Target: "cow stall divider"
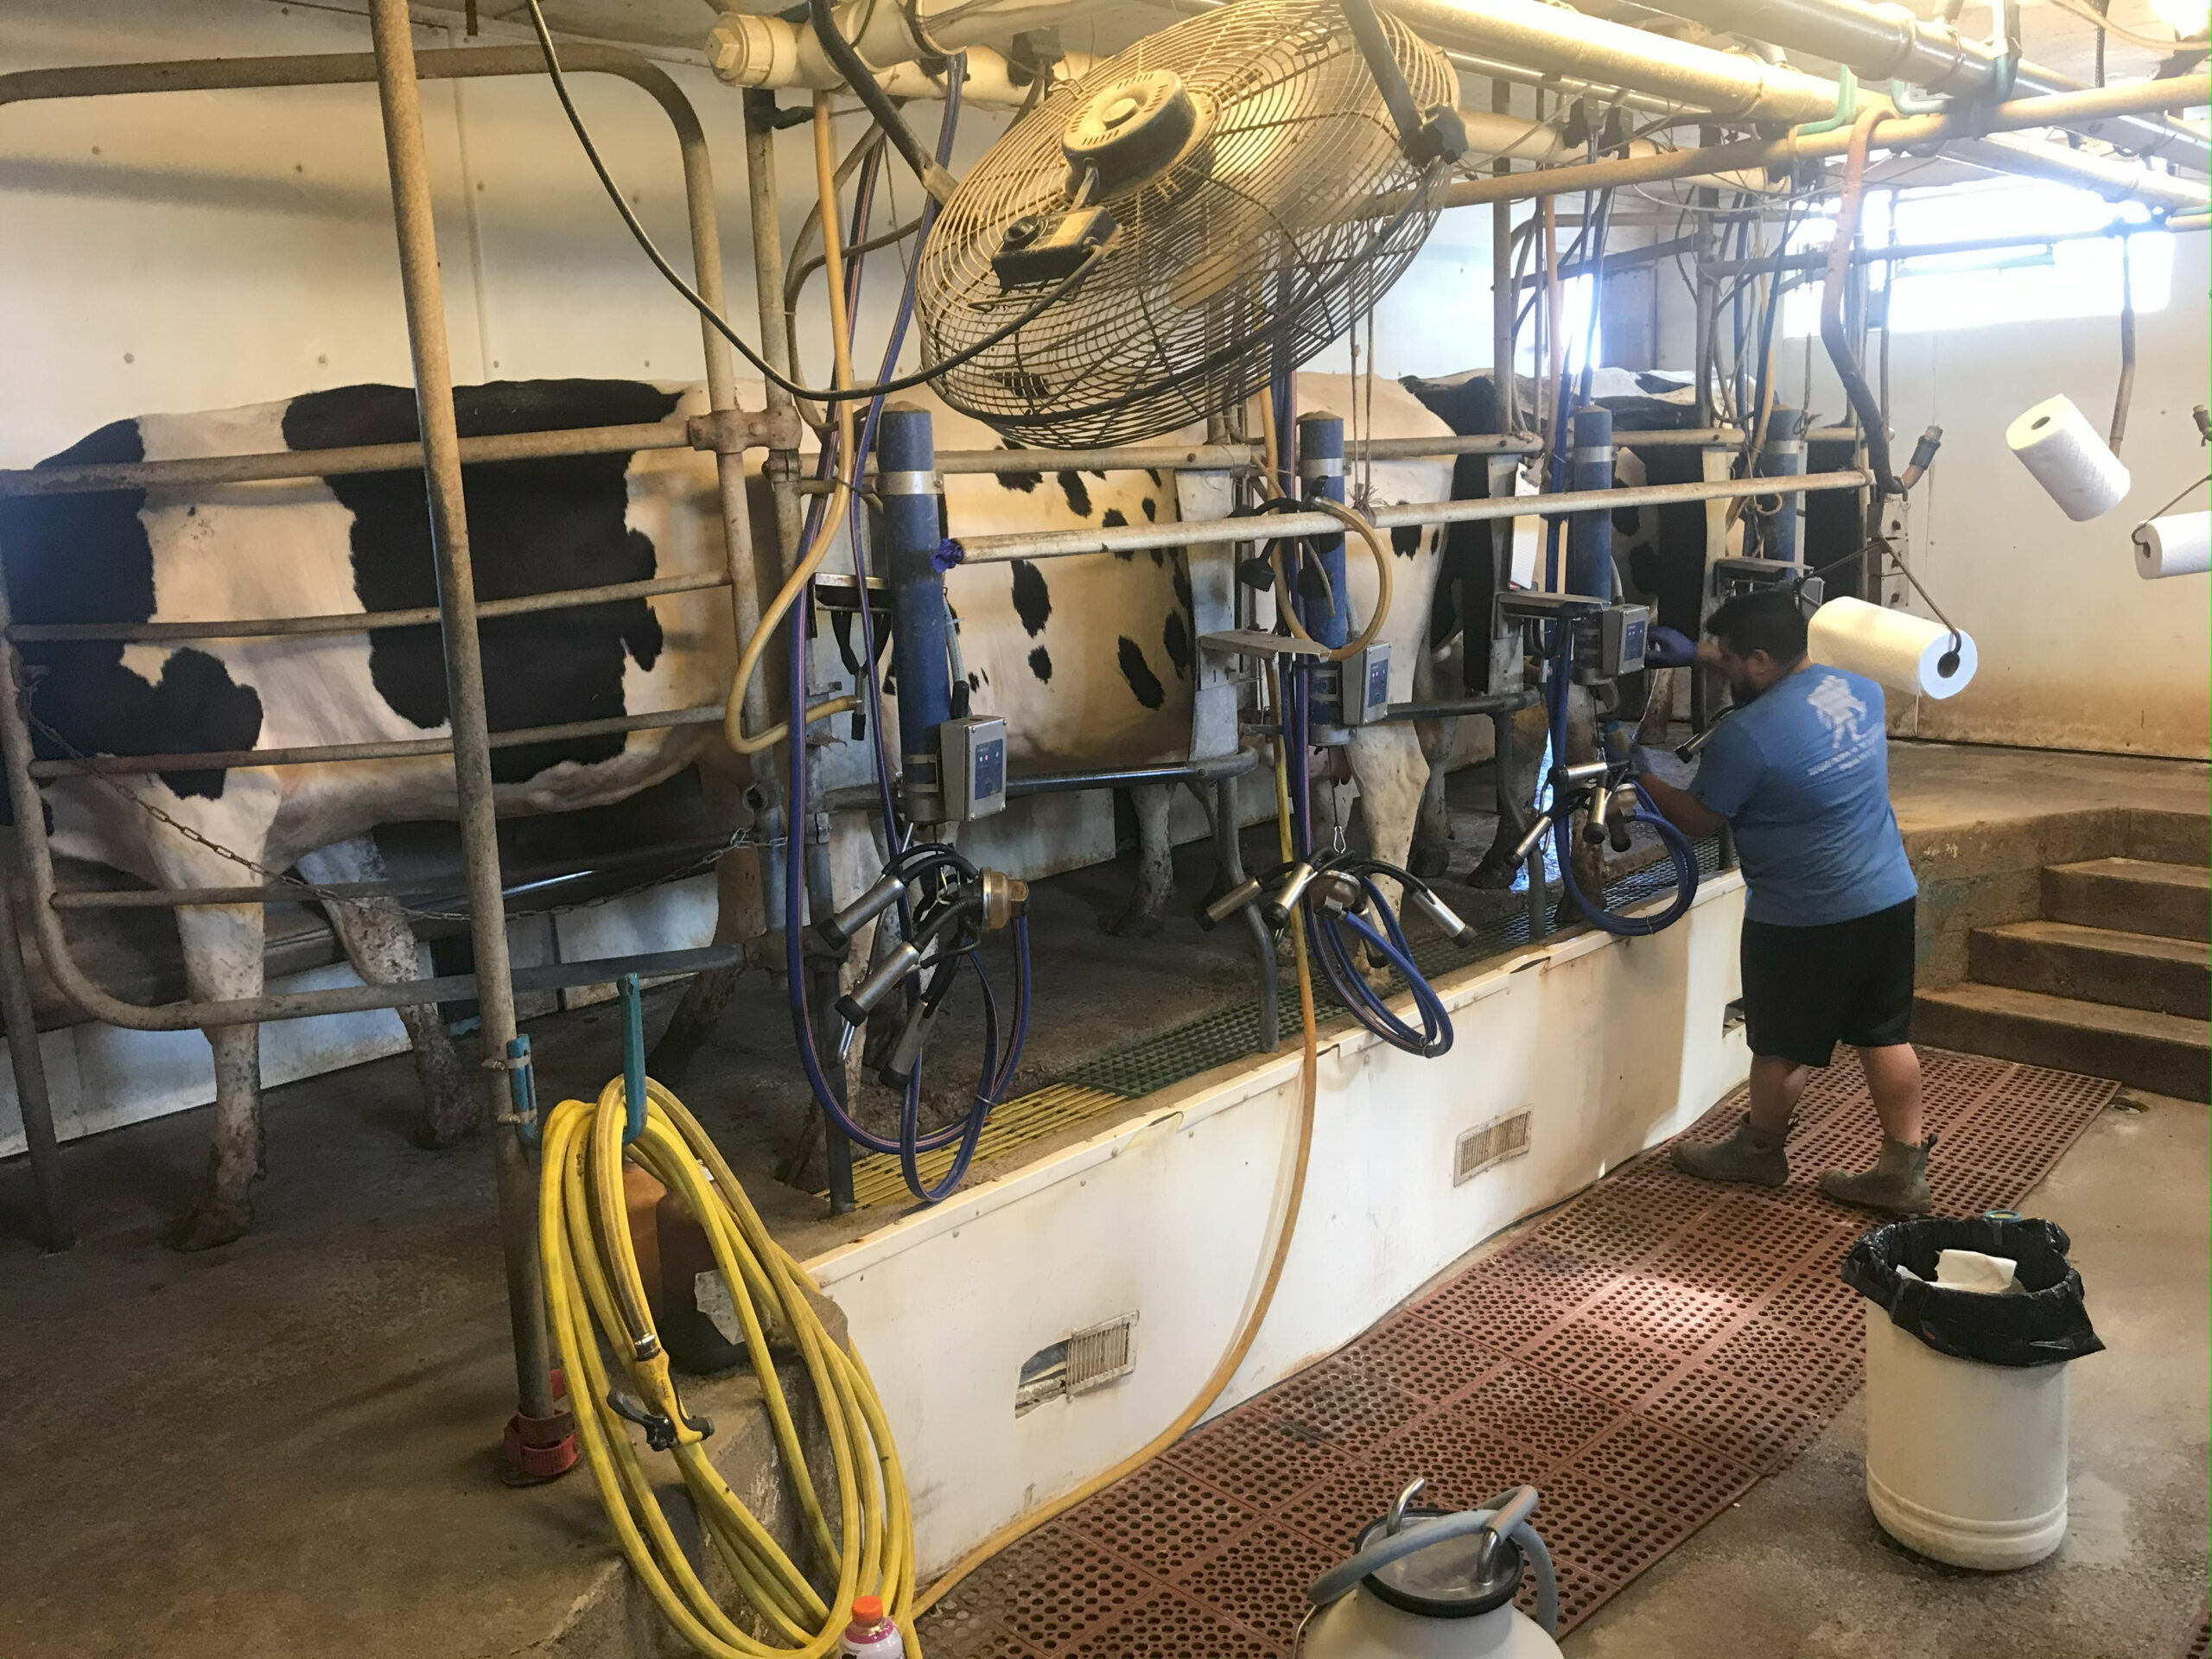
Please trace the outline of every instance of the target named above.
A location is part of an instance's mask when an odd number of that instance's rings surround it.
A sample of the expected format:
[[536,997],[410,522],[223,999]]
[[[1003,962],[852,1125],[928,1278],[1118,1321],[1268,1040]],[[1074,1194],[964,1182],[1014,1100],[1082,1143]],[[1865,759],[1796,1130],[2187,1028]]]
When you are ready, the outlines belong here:
[[[435,610],[151,625],[16,627],[0,575],[0,747],[26,880],[31,931],[59,988],[86,1016],[135,1030],[184,1030],[426,1004],[474,994],[480,1009],[518,1405],[506,1437],[508,1460],[518,1478],[548,1478],[575,1461],[574,1435],[552,1390],[537,1236],[537,1193],[510,1077],[530,1067],[528,1040],[517,1033],[515,992],[605,982],[628,974],[683,974],[735,965],[736,945],[511,969],[490,767],[495,747],[720,721],[720,705],[495,733],[487,729],[477,619],[728,586],[741,637],[759,620],[742,454],[753,447],[796,460],[799,427],[788,399],[761,414],[740,410],[729,346],[712,327],[702,327],[709,412],[684,425],[630,426],[461,439],[456,429],[417,79],[542,73],[536,48],[414,51],[405,0],[372,0],[372,52],[79,67],[0,75],[0,106],[69,97],[370,84],[378,87],[422,441],[308,452],[19,471],[0,474],[0,496],[197,486],[423,467],[440,598]],[[75,965],[60,925],[60,909],[143,903],[148,896],[59,893],[38,787],[47,779],[439,756],[454,759],[474,973],[425,980],[146,1007],[109,995]],[[127,641],[324,634],[435,623],[443,630],[451,736],[415,741],[202,754],[35,756],[22,644],[68,639]],[[724,572],[479,602],[475,595],[463,500],[464,464],[688,447],[715,453],[727,565]],[[10,914],[0,929],[0,1001],[49,1246],[64,1247],[73,1238],[23,963]],[[613,48],[572,48],[568,67],[625,78],[651,95],[671,122],[681,153],[696,282],[701,296],[719,308],[723,288],[710,156],[698,118],[676,82],[658,65]],[[278,879],[267,887],[175,890],[159,901],[188,905],[299,899],[304,888]]]

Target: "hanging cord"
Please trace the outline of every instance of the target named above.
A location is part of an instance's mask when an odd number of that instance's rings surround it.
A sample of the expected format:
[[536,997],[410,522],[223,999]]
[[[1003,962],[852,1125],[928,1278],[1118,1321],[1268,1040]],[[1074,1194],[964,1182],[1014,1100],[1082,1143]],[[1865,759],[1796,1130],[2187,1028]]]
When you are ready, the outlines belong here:
[[[543,1125],[537,1230],[548,1313],[588,1463],[620,1550],[649,1595],[683,1639],[712,1659],[820,1659],[836,1649],[855,1595],[880,1595],[916,1655],[913,1539],[909,1497],[882,1403],[857,1353],[837,1347],[816,1311],[806,1272],[772,1236],[714,1142],[672,1092],[647,1078],[642,1132],[626,1142],[626,1080],[614,1077],[593,1104],[571,1098],[555,1108]],[[641,1167],[676,1197],[702,1229],[730,1293],[815,1572],[803,1571],[730,1487],[705,1452],[713,1424],[687,1414],[662,1346],[634,1252],[624,1179],[626,1164]],[[705,1541],[768,1634],[761,1640],[725,1611],[668,1521],[662,1496],[630,1433],[643,1428],[651,1450],[672,1454]],[[795,1346],[805,1370],[834,1470],[838,1521],[832,1529],[771,1344]]]
[[2131,236],[2120,237],[2122,289],[2122,302],[2120,313],[2121,362],[2107,446],[2117,457],[2125,437],[2137,368],[2137,342],[2136,315],[2132,280]]
[[1892,468],[1889,442],[1878,404],[1852,350],[1843,316],[1844,293],[1864,195],[1864,179],[1871,137],[1876,126],[1888,118],[1889,111],[1878,104],[1860,112],[1852,125],[1837,209],[1834,236],[1828,251],[1821,299],[1821,337],[1859,424],[1874,484],[1870,512],[1877,524],[1883,499],[1906,493]]
[[[1236,1331],[1212,1370],[1186,1406],[1161,1432],[1132,1454],[1073,1489],[1001,1527],[942,1574],[914,1601],[916,1614],[927,1611],[973,1572],[1022,1537],[1151,1461],[1191,1428],[1218,1399],[1248,1355],[1273,1303],[1296,1230],[1307,1177],[1316,1113],[1318,1076],[1317,1015],[1308,946],[1302,930],[1293,930],[1293,939],[1303,1037],[1299,1102],[1287,1192],[1267,1249],[1262,1275]],[[1286,860],[1293,855],[1292,809],[1284,746],[1277,745],[1274,768],[1279,838]],[[1271,702],[1281,707],[1283,691],[1273,664],[1267,669]]]
[[1007,323],[918,372],[864,386],[841,385],[825,389],[808,388],[778,371],[678,274],[645,231],[609,172],[573,103],[538,0],[526,0],[550,79],[571,127],[607,195],[632,236],[657,270],[769,384],[804,402],[831,403],[862,400],[919,386],[1002,344],[1077,289],[1104,256],[1104,249],[1093,246],[1073,270]]

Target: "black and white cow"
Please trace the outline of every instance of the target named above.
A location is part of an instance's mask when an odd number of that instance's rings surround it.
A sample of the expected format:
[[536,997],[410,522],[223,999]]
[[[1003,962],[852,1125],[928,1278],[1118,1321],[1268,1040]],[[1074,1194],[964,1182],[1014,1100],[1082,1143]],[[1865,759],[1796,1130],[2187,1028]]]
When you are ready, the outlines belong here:
[[[1696,638],[1706,567],[1706,508],[1701,502],[1615,509],[1612,552],[1621,591],[1627,597],[1652,606],[1656,624]],[[1489,525],[1454,525],[1446,542],[1428,638],[1431,652],[1443,652],[1457,638],[1465,651],[1471,621],[1478,641],[1486,634],[1496,580]],[[1616,432],[1674,430],[1688,427],[1695,418],[1694,391],[1685,376],[1600,367],[1592,376],[1591,402],[1612,412]],[[1426,407],[1464,436],[1500,430],[1495,376],[1484,368],[1433,380],[1408,376],[1402,383]],[[1691,481],[1701,478],[1701,452],[1694,446],[1618,450],[1614,481],[1629,487]],[[1516,716],[1512,747],[1514,774],[1501,791],[1516,801],[1533,801],[1546,738],[1544,712],[1536,707]],[[1414,853],[1416,874],[1441,874],[1448,862],[1443,793],[1444,766],[1437,765],[1422,804]],[[1466,879],[1477,887],[1503,887],[1515,876],[1510,854],[1524,826],[1502,815],[1493,842]],[[1651,671],[1648,684],[1630,687],[1631,701],[1655,728],[1663,723],[1673,696],[1672,671]],[[1455,499],[1479,499],[1488,495],[1486,457],[1462,457],[1452,483]],[[1579,694],[1571,699],[1569,745],[1585,760],[1594,739],[1588,701]],[[1440,761],[1451,745],[1448,738],[1431,738],[1428,747]],[[1534,390],[1524,376],[1518,384],[1524,410]]]
[[[435,605],[435,570],[423,484],[413,470],[174,491],[128,490],[0,501],[0,551],[19,622],[116,624],[336,614]],[[352,634],[145,644],[34,644],[24,646],[40,753],[176,753],[414,739],[448,730],[440,632],[422,626]],[[957,569],[948,583],[977,709],[1007,715],[1020,767],[1141,763],[1186,753],[1195,660],[1187,587],[1177,557],[1144,554]],[[233,886],[294,867],[316,882],[373,880],[382,872],[370,831],[378,823],[451,817],[455,804],[449,762],[424,758],[55,779],[44,791],[56,852],[126,870],[156,887]],[[471,543],[480,599],[721,570],[725,558],[711,459],[682,448],[612,456],[480,464],[464,469]],[[481,626],[488,717],[494,731],[718,702],[728,692],[735,655],[727,593],[709,589],[486,620]],[[46,465],[296,451],[411,440],[416,430],[412,390],[366,385],[214,413],[143,416],[105,426]],[[493,774],[502,814],[566,810],[620,801],[697,761],[727,781],[738,772],[715,728],[693,726],[494,751]],[[947,480],[955,534],[1129,523],[1174,515],[1173,480],[1145,474],[1043,475],[1009,471]],[[211,1028],[217,1096],[207,1176],[178,1241],[196,1249],[234,1239],[251,1224],[250,1185],[263,1171],[257,1032]],[[545,381],[459,388],[455,405],[462,435],[654,422],[679,425],[705,405],[698,391],[623,381]],[[1404,859],[1427,768],[1409,728],[1387,726],[1355,737],[1351,759],[1374,849],[1393,862]],[[179,909],[189,995],[232,1001],[262,991],[264,917],[257,905]],[[425,1093],[424,1141],[449,1146],[475,1128],[481,1105],[433,1008],[403,1009]],[[393,905],[331,905],[333,927],[365,980],[415,977],[416,943]],[[1438,555],[1435,534],[1395,537],[1394,697],[1408,695]],[[1143,801],[1140,929],[1167,902],[1166,791]],[[1374,468],[1378,502],[1436,499],[1447,492],[1449,466],[1414,461]],[[1407,392],[1375,387],[1377,435],[1439,435],[1445,429]],[[1300,406],[1351,406],[1349,380],[1301,376]],[[939,447],[986,447],[994,435],[944,410]],[[1351,588],[1358,614],[1375,602],[1373,572],[1355,557]]]

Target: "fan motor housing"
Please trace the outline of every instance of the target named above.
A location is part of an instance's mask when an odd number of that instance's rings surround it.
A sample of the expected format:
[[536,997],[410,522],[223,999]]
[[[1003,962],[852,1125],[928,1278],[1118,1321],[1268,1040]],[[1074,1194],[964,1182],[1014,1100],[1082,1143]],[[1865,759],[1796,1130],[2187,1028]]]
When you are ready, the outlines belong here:
[[[1203,139],[1211,123],[1209,109],[1172,69],[1142,71],[1116,78],[1090,99],[1065,129],[1061,145],[1071,171],[1070,194],[1073,199],[1094,200],[1122,193],[1165,172]],[[1084,175],[1096,174],[1096,184],[1084,194]]]

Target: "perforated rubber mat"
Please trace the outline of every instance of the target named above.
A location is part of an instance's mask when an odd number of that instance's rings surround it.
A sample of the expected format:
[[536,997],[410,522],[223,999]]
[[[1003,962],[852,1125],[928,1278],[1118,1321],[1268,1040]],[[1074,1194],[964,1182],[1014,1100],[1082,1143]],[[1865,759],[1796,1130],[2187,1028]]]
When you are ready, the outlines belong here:
[[[1805,1446],[1861,1383],[1860,1313],[1837,1268],[1868,1217],[1821,1198],[1813,1183],[1821,1168],[1871,1162],[1878,1133],[1856,1060],[1847,1053],[1808,1088],[1790,1144],[1792,1181],[1782,1190],[1707,1184],[1675,1173],[1661,1151],[1636,1160],[1326,1359],[1194,1431],[1151,1465],[1031,1535],[957,1587],[922,1624],[931,1659],[1281,1659],[1291,1650],[1307,1586],[1414,1474],[1428,1478],[1427,1501],[1461,1508],[1524,1479],[1542,1491],[1536,1521],[1559,1565],[1562,1628],[1573,1626]],[[1942,1212],[1970,1213],[2017,1203],[2117,1092],[2113,1083],[1976,1057],[1923,1051],[1928,1120],[1939,1136],[1930,1178]],[[1741,1112],[1740,1093],[1709,1112],[1684,1138],[1721,1139]]]

